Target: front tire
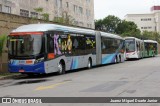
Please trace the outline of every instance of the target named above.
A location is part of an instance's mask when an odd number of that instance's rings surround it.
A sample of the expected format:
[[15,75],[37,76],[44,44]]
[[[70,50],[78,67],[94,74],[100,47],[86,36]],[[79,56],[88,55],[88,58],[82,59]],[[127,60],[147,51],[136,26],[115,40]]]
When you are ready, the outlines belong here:
[[58,65],[58,74],[60,75],[65,74],[65,66],[61,61]]

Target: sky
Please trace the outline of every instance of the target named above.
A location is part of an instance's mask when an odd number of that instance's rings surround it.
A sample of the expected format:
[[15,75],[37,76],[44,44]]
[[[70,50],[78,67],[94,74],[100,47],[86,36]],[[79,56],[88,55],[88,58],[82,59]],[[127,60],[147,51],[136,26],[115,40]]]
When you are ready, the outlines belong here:
[[102,19],[107,16],[110,15],[114,15],[122,19],[124,19],[124,16],[127,14],[137,14],[150,13],[150,8],[154,5],[158,5],[156,4],[160,5],[160,0],[94,0],[94,7],[95,15],[95,19]]

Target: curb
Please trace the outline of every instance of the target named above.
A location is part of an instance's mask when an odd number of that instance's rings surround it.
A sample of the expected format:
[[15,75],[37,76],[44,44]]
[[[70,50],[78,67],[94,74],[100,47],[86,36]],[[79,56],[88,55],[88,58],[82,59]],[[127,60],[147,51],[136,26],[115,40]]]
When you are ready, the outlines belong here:
[[16,74],[18,75],[13,75],[1,76],[0,79],[1,80],[9,79],[21,76],[21,74]]

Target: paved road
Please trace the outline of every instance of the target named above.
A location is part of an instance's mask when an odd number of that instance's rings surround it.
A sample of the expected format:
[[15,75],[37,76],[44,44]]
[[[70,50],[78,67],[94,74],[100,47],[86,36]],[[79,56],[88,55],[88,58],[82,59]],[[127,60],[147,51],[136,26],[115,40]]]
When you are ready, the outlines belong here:
[[[7,80],[1,80],[0,83],[0,97],[56,97],[160,97],[160,57],[156,57],[152,58],[148,58],[139,60],[130,61],[127,61],[123,63],[112,65],[108,65],[100,67],[97,67],[89,70],[85,69],[84,70],[80,70],[77,72],[70,72],[64,75],[54,75],[54,74],[43,77],[42,76],[38,77],[31,78],[27,77],[11,79]],[[118,106],[120,105],[124,106],[128,106],[128,104],[83,104],[85,106],[107,106],[105,105],[114,106]],[[82,104],[45,104],[49,106],[55,105],[62,106],[81,106]],[[135,106],[139,105],[146,106],[159,106],[160,104],[129,104]],[[17,106],[17,104],[13,104],[10,106]],[[34,104],[29,104],[32,105]],[[39,106],[41,105],[36,105]]]

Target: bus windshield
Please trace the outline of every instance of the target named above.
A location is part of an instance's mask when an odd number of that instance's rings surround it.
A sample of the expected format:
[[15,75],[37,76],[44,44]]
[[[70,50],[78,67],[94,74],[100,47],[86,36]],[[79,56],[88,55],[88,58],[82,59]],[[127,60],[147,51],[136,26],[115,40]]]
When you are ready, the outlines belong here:
[[36,55],[40,54],[42,47],[42,36],[40,35],[18,35],[14,36],[9,36],[8,45],[9,43],[8,47],[9,45],[9,55],[16,56],[29,56]]
[[125,40],[126,50],[126,52],[134,52],[135,50],[135,40],[133,39],[134,40],[131,39],[127,39],[129,40]]

